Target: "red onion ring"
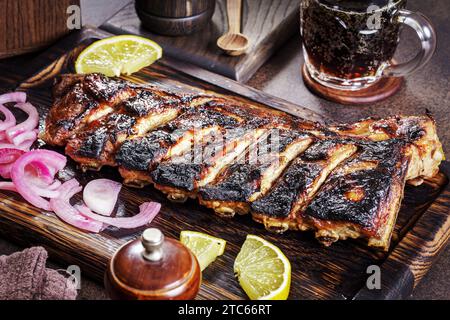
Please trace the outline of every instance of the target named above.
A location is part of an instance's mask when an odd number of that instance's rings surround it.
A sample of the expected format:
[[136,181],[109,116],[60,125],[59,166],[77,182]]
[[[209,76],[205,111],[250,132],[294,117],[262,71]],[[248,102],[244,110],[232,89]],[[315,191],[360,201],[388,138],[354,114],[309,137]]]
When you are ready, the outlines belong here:
[[41,162],[35,161],[37,162],[31,162],[29,166],[26,167],[26,176],[32,183],[33,181],[35,185],[47,187],[54,182],[56,172],[54,168],[49,167],[45,164]]
[[31,146],[35,143],[36,139],[32,139],[34,140],[27,140],[21,143],[19,146],[20,147],[27,150],[30,150]]
[[14,164],[15,163],[9,163],[7,164],[0,164],[0,176],[5,179],[10,179],[11,177],[11,170]]
[[[0,112],[2,112],[4,114],[5,118],[5,120],[1,121],[0,124],[0,130],[5,130],[16,125],[16,120],[14,116],[11,111],[1,104],[0,105]],[[2,136],[2,140],[4,139]]]
[[9,103],[13,102],[18,103],[25,103],[26,99],[26,94],[23,92],[11,92],[13,93],[9,93],[1,95],[0,96],[0,112],[4,113],[5,119],[5,120],[0,122],[0,131],[2,131],[12,127],[16,125],[16,120],[14,116],[10,110],[4,106],[5,103]]
[[51,210],[50,202],[42,198],[36,191],[31,188],[29,182],[25,177],[25,173],[26,167],[32,163],[40,162],[43,164],[53,168],[55,172],[64,168],[68,159],[56,152],[45,150],[34,150],[26,153],[16,160],[11,171],[11,178],[17,190],[25,200],[26,200],[31,204],[41,209],[47,210]]
[[11,92],[9,93],[8,93],[0,95],[0,104],[11,103],[9,102],[21,103],[25,103],[26,101],[26,93],[24,92]]
[[26,143],[30,142],[31,143],[28,147],[28,144],[26,144],[26,147],[30,148],[32,144],[36,141],[37,137],[37,133],[34,131],[26,131],[22,133],[21,133],[14,137],[9,140],[9,141],[15,145],[19,146]]
[[9,143],[0,143],[0,149],[18,149],[23,151],[27,151],[26,149],[20,146],[17,146],[13,144]]
[[56,180],[46,188],[48,189],[46,190],[55,190],[59,188],[62,184],[61,181],[57,180]]
[[10,179],[11,177],[11,171],[13,164],[19,157],[25,153],[25,151],[13,145],[9,144],[0,144],[0,176],[5,179]]
[[7,164],[13,162],[18,158],[25,153],[25,151],[15,148],[0,148],[0,164]]
[[[19,103],[14,106],[20,109],[28,114],[28,119],[19,124],[6,130],[6,135],[9,141],[17,145],[18,145],[22,142],[27,140],[36,139],[37,135],[34,130],[38,126],[39,120],[39,115],[35,107],[29,103]],[[34,133],[34,137],[30,134]],[[19,140],[18,136],[22,136]]]
[[131,229],[143,226],[151,222],[154,218],[159,212],[161,207],[161,204],[153,202],[148,202],[140,205],[140,212],[136,215],[132,217],[108,217],[93,213],[87,206],[83,205],[76,205],[75,207],[80,213],[88,218],[105,223],[109,225],[115,226],[120,228]]
[[17,192],[17,191],[14,184],[11,182],[0,182],[0,190],[4,190]]
[[46,198],[53,199],[51,198],[56,198],[60,196],[60,192],[57,190],[51,190],[46,188],[42,188],[31,185],[30,188],[30,189],[34,192],[39,196]]
[[60,196],[58,198],[50,199],[50,205],[52,209],[59,218],[65,222],[80,229],[96,233],[100,232],[104,228],[103,223],[96,221],[86,217],[81,214],[70,204],[70,200],[74,195],[82,190],[82,188],[74,178],[63,184],[58,190],[60,192]]

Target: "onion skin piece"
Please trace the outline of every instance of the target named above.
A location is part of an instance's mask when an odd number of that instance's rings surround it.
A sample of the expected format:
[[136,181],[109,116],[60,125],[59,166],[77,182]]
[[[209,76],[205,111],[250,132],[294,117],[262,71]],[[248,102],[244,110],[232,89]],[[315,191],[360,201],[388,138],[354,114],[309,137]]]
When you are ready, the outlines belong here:
[[56,198],[50,200],[50,205],[52,209],[58,217],[63,221],[73,226],[86,231],[97,233],[104,229],[103,223],[93,220],[84,216],[77,211],[70,203],[70,199],[77,193],[81,192],[82,188],[76,180],[72,179],[62,184],[58,191],[60,192],[60,196]]
[[150,223],[159,212],[161,208],[161,204],[154,202],[148,202],[140,205],[140,212],[136,215],[132,217],[107,217],[97,214],[93,213],[87,206],[76,205],[75,208],[83,215],[89,218],[120,228],[128,229],[132,229],[146,225]]
[[33,150],[22,155],[14,164],[11,171],[11,178],[17,190],[26,201],[35,206],[41,209],[50,211],[51,207],[49,202],[40,196],[28,185],[25,173],[25,170],[28,165],[34,162],[41,162],[50,167],[54,168],[55,172],[64,168],[66,164],[67,160],[65,157],[55,152],[46,150]]

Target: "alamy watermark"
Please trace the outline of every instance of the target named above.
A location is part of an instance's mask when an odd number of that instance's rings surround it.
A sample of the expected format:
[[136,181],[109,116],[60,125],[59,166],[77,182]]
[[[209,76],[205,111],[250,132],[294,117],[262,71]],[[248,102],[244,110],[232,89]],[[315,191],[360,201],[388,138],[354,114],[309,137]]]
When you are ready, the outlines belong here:
[[[172,148],[170,162],[174,164],[189,164],[213,166],[221,157],[227,157],[230,164],[247,164],[252,165],[269,163],[276,167],[279,160],[277,153],[281,151],[282,147],[280,140],[280,130],[276,129],[268,130],[257,130],[237,128],[235,129],[222,130],[213,128],[196,128],[192,130],[177,130],[172,133],[173,139],[180,142]],[[232,156],[237,149],[236,157]],[[237,156],[238,152],[242,155]]]
[[366,282],[366,287],[370,290],[380,290],[381,288],[381,270],[379,266],[375,265],[371,265],[367,268],[366,273],[370,275],[367,279]]
[[79,266],[77,265],[70,265],[65,271],[65,272],[68,276],[67,281],[67,286],[74,287],[78,290],[82,289],[81,288],[81,270]]
[[67,28],[70,30],[81,29],[82,25],[81,14],[81,9],[79,5],[72,5],[67,8],[66,12],[68,16],[67,21]]
[[[371,14],[368,19],[366,24],[368,29],[371,30],[377,30],[381,29],[381,26],[382,12],[380,7],[376,5],[370,5],[367,9],[367,13]],[[386,7],[390,7],[392,4],[393,6],[396,1],[397,0],[389,0],[389,1],[386,5]]]

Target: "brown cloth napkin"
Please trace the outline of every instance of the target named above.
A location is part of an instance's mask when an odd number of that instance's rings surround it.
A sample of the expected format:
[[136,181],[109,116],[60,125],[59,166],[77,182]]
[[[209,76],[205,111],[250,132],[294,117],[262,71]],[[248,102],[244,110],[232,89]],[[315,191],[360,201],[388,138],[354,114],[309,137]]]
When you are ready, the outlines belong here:
[[67,281],[67,278],[60,274],[55,270],[45,268],[48,255],[45,249],[41,247],[33,247],[20,252],[15,253],[9,256],[0,256],[0,300],[75,300],[77,293],[76,289],[71,281]]

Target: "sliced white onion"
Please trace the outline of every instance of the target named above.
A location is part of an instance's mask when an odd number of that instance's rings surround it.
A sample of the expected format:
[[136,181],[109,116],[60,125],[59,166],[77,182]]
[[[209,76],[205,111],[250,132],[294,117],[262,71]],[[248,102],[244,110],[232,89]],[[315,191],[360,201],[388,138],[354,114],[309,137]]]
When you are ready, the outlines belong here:
[[118,182],[107,179],[98,179],[89,182],[85,187],[83,193],[83,199],[85,203],[90,209],[96,213],[106,216],[110,216],[113,211],[117,201],[122,185]]

